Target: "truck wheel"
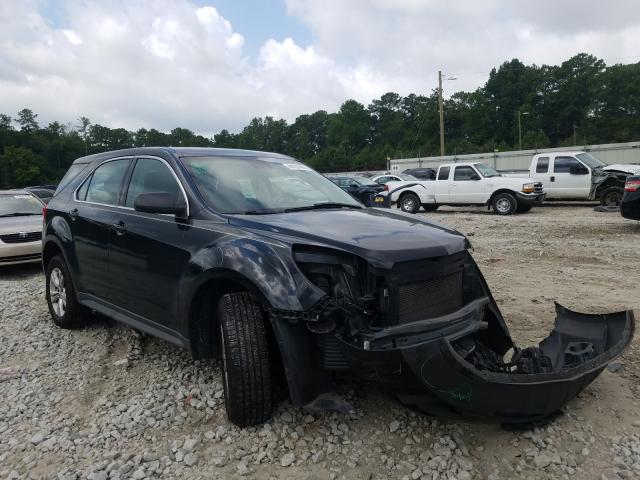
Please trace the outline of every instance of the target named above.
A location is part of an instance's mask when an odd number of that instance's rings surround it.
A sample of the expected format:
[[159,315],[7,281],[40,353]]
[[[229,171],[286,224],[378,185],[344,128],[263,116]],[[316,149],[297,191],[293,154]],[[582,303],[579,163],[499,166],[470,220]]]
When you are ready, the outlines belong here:
[[401,197],[399,201],[399,205],[402,211],[413,214],[418,212],[421,205],[419,197],[413,193],[406,193]]
[[532,205],[518,204],[517,208],[516,209],[516,213],[525,213],[530,211],[532,207]]
[[624,191],[622,187],[616,186],[612,186],[603,190],[600,196],[601,205],[608,206],[616,206],[620,205],[621,201]]
[[422,204],[423,209],[427,212],[429,212],[436,211],[439,207],[439,205],[435,204]]
[[65,262],[62,256],[58,255],[52,258],[47,265],[45,273],[46,285],[46,298],[50,314],[53,321],[58,327],[67,329],[80,327],[86,324],[90,314],[89,310],[78,303],[73,283]]
[[218,304],[218,313],[224,381],[225,404],[227,415],[230,421],[242,427],[264,423],[272,414],[272,394],[270,356],[262,309],[254,296],[246,292],[225,294]]
[[494,198],[492,202],[493,209],[496,214],[501,215],[511,215],[517,210],[518,206],[516,198],[512,194],[508,193],[498,193]]

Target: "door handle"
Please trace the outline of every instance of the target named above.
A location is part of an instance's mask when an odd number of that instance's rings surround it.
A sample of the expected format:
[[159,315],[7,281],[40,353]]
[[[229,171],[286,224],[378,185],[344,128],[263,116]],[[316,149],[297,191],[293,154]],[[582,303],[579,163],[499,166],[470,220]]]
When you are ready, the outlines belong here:
[[68,214],[69,216],[72,221],[76,221],[77,220],[79,216],[78,210],[79,209],[75,208],[68,212]]
[[112,227],[114,231],[115,231],[117,235],[123,235],[126,231],[126,224],[122,221],[112,224]]
[[551,176],[550,179],[551,182],[555,182],[555,176]]

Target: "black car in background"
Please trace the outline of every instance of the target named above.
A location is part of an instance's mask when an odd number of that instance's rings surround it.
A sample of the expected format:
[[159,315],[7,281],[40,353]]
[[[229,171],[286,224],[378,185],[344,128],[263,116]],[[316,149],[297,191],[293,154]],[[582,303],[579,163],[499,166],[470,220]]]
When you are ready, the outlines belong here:
[[36,186],[26,187],[25,189],[37,197],[46,204],[50,201],[57,187],[56,185],[42,185],[40,186]]
[[384,186],[376,183],[369,178],[362,176],[330,176],[329,179],[360,202],[367,206],[371,206],[371,200],[372,196],[384,190]]
[[411,175],[416,178],[422,180],[436,180],[436,170],[432,168],[414,168],[412,169],[405,169],[402,173],[409,175]]
[[620,207],[622,216],[629,219],[640,220],[640,176],[631,176],[626,179],[624,194],[622,198]]
[[[575,314],[557,305],[557,326],[539,347],[520,349],[514,344],[502,316],[470,251],[470,243],[463,234],[420,217],[374,208],[366,208],[326,178],[293,158],[277,154],[242,150],[195,148],[141,148],[108,152],[81,158],[73,163],[44,212],[43,260],[46,298],[53,322],[63,328],[77,327],[90,320],[92,310],[189,350],[195,358],[221,358],[226,410],[231,421],[244,427],[265,421],[273,410],[275,376],[285,377],[292,403],[303,406],[337,389],[336,378],[347,373],[396,395],[404,402],[436,415],[496,417],[510,422],[527,421],[553,414],[587,385],[632,341],[633,312],[592,315]],[[508,350],[514,355],[505,363]]]

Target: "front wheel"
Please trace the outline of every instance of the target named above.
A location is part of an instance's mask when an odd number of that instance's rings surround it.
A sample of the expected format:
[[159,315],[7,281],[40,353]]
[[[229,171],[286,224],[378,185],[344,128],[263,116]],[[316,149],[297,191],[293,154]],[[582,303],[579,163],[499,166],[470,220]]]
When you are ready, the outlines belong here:
[[262,309],[254,296],[246,292],[225,294],[218,304],[218,313],[224,381],[225,403],[227,415],[230,421],[242,427],[263,423],[270,417],[273,409],[272,400],[271,369],[269,348]]
[[606,206],[616,206],[620,205],[621,201],[624,191],[622,187],[614,186],[604,189],[601,194],[600,199],[601,205]]
[[404,212],[413,214],[417,213],[421,205],[419,197],[413,193],[405,193],[401,198],[399,203],[400,209]]
[[518,206],[516,198],[512,194],[504,192],[506,193],[500,193],[493,198],[492,204],[494,212],[499,215],[512,215],[516,210]]
[[78,303],[73,283],[65,262],[63,258],[59,255],[53,257],[47,265],[45,274],[46,282],[46,298],[51,317],[55,324],[60,327],[65,329],[81,327],[86,323],[89,313],[87,309]]

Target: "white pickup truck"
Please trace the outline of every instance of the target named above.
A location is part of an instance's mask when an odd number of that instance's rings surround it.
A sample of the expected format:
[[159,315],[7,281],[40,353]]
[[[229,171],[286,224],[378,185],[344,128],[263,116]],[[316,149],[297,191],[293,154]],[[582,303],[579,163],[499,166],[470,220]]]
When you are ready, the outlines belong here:
[[[487,164],[475,163],[464,163],[444,164],[439,166],[435,180],[419,181],[406,180],[400,181],[383,181],[386,191],[391,192],[391,203],[396,203],[404,212],[415,213],[422,207],[427,211],[434,211],[441,205],[484,205],[492,207],[495,213],[502,215],[527,212],[533,205],[542,203],[545,196],[542,184],[525,178],[505,177]],[[384,175],[372,178],[375,181],[393,175]]]
[[536,154],[532,160],[529,172],[529,178],[534,181],[543,183],[547,199],[559,200],[578,199],[587,200],[598,200],[604,205],[619,205],[623,194],[626,177],[632,175],[640,175],[640,165],[626,164],[608,165],[589,153],[582,151],[568,151],[563,152]]

